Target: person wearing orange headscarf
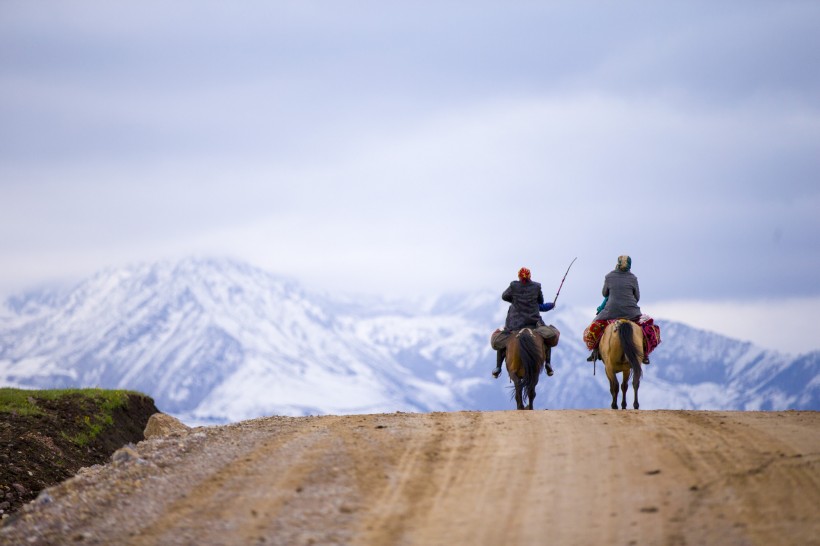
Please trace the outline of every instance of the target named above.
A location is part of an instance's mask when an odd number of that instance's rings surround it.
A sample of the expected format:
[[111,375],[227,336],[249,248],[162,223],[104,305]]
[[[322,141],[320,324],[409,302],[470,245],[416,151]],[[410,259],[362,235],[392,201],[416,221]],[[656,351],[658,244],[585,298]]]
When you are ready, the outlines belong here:
[[547,346],[545,367],[548,375],[553,376],[553,370],[550,364],[550,348],[557,343],[559,332],[552,326],[546,326],[541,317],[540,312],[545,312],[555,308],[552,302],[545,303],[540,283],[532,281],[530,269],[523,267],[518,271],[518,280],[511,282],[509,287],[502,293],[502,300],[510,303],[505,323],[505,327],[495,331],[491,339],[491,344],[497,351],[497,365],[492,373],[493,377],[498,377],[501,371],[501,365],[506,355],[506,342],[511,332],[527,327],[531,327],[544,338]]

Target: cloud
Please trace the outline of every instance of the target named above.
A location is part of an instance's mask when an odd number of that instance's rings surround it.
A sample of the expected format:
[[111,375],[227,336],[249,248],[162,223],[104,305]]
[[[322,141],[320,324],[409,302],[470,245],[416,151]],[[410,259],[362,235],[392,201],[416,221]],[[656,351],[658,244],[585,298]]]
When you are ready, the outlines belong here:
[[697,328],[716,332],[737,339],[746,340],[762,347],[796,354],[819,350],[815,326],[806,318],[813,315],[820,304],[820,297],[809,298],[774,300],[734,300],[712,301],[699,300],[681,301],[657,301],[651,304],[651,311],[647,308],[656,318],[667,318],[688,324]]
[[[662,293],[714,296],[763,291],[770,294],[817,290],[813,285],[769,283],[775,274],[817,265],[817,253],[804,251],[817,241],[818,188],[784,166],[781,176],[761,176],[750,184],[754,171],[772,160],[767,151],[799,149],[820,141],[820,123],[792,123],[795,112],[718,110],[692,115],[666,103],[650,104],[592,95],[491,101],[471,104],[392,127],[386,125],[350,133],[350,127],[339,127],[339,148],[332,154],[283,164],[252,154],[245,158],[206,157],[195,162],[117,163],[7,171],[7,186],[3,222],[9,231],[19,230],[23,237],[6,241],[7,248],[43,245],[93,247],[164,245],[175,239],[180,249],[221,232],[213,252],[245,247],[248,259],[257,259],[280,244],[279,256],[298,256],[288,263],[307,263],[311,252],[322,252],[321,262],[343,270],[373,271],[392,252],[397,256],[389,262],[394,282],[403,278],[461,284],[459,271],[479,268],[492,273],[471,275],[472,282],[487,283],[511,260],[527,262],[545,255],[598,255],[608,267],[613,257],[626,251],[657,265],[653,269]],[[235,240],[259,240],[258,245],[228,243],[226,233],[235,233]],[[453,266],[441,266],[448,256]]]
[[562,298],[595,308],[602,279],[619,254],[631,253],[647,297],[713,299],[817,297],[816,271],[820,268],[820,92],[810,53],[817,50],[820,7],[804,2],[697,2],[678,5],[626,2],[604,7],[597,3],[462,4],[277,2],[273,3],[147,3],[123,7],[95,1],[48,9],[24,2],[4,2],[0,11],[0,252],[5,267],[0,285],[12,286],[61,272],[83,274],[105,265],[191,254],[228,254],[330,289],[413,294],[502,287],[522,264],[531,267],[545,283],[560,276],[573,256],[580,257]]

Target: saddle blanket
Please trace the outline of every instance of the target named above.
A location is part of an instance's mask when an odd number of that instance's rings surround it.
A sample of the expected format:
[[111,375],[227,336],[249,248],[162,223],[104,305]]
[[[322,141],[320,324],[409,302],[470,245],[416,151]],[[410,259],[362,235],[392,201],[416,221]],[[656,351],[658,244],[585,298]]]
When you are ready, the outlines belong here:
[[[531,329],[543,338],[547,347],[555,347],[558,343],[560,336],[560,331],[552,325],[545,325],[541,324]],[[514,331],[510,331],[503,328],[499,328],[494,331],[490,339],[491,347],[495,350],[500,350],[506,348],[507,341],[520,330]]]
[[[653,318],[644,314],[635,322],[641,327],[646,344],[646,354],[649,355],[661,342],[661,337],[659,325],[654,324]],[[609,323],[615,322],[615,320],[604,320],[602,321],[594,321],[585,329],[583,338],[588,349],[592,350],[597,347],[604,330]]]

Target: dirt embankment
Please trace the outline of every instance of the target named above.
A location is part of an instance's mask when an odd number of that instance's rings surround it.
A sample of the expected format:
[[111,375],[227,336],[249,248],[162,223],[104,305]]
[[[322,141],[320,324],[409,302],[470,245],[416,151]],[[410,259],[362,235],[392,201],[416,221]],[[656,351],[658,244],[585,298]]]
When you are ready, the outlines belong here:
[[152,399],[143,395],[122,393],[123,405],[115,407],[106,407],[106,398],[94,396],[94,388],[60,396],[40,396],[38,391],[20,391],[27,399],[26,404],[35,408],[37,412],[19,412],[12,409],[0,412],[0,514],[4,517],[14,513],[25,503],[33,499],[45,488],[58,484],[76,474],[81,468],[106,463],[114,451],[128,443],[136,443],[143,440],[143,432],[150,416],[158,411]]
[[94,467],[45,492],[0,530],[0,543],[53,544],[341,544],[383,545],[388,544],[674,544],[820,544],[820,414],[814,412],[599,411],[472,412],[335,416],[298,418],[270,417],[222,427],[208,427],[139,443],[134,453],[102,467]]

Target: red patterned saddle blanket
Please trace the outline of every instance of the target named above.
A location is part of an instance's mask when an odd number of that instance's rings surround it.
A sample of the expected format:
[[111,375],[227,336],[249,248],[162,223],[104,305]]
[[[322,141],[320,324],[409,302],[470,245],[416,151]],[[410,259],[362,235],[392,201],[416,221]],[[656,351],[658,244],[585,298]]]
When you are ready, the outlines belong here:
[[[646,342],[646,354],[649,355],[661,342],[661,337],[659,325],[654,324],[653,318],[647,315],[642,315],[639,320],[635,321],[641,328]],[[597,346],[602,336],[604,330],[609,323],[615,322],[615,320],[604,320],[602,321],[594,321],[585,329],[583,338],[586,344],[588,349],[592,350]]]

